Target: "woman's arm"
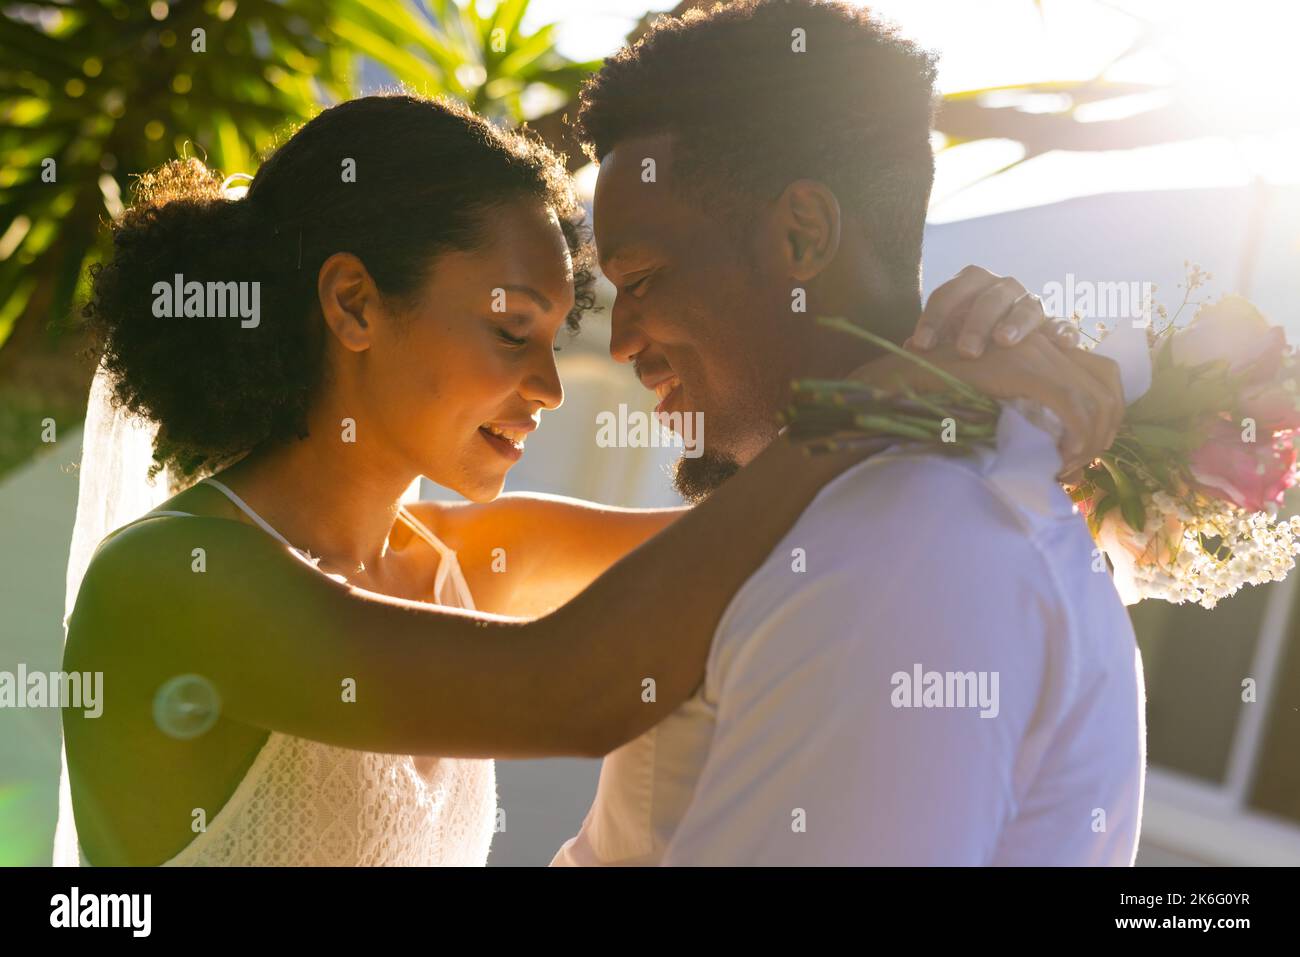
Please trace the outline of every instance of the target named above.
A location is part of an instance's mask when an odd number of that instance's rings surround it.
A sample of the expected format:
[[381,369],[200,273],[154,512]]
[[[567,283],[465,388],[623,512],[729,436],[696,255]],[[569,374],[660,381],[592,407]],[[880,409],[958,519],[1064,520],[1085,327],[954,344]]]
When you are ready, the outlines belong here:
[[177,674],[206,677],[221,698],[223,717],[349,748],[395,753],[508,757],[603,754],[660,721],[699,685],[714,629],[735,592],[766,557],[822,485],[866,452],[808,458],[781,439],[690,513],[627,555],[572,601],[534,622],[465,612],[368,593],[332,582],[251,525],[213,518],[164,519],[140,523],[109,540],[88,570],[72,617],[65,669],[104,672],[108,697],[117,668],[130,673],[130,683],[156,687]]
[[[520,494],[481,504],[423,502],[407,507],[457,553],[478,607],[504,614],[535,616],[563,604],[619,559],[680,517],[687,508],[625,509],[557,496]],[[1075,399],[1082,388],[1097,392],[1094,381],[1062,360],[1055,364],[1032,346],[1007,355],[992,347],[1024,342],[1040,329],[1059,337],[1069,324],[1048,324],[1040,303],[1015,278],[1000,276],[976,266],[968,266],[930,294],[912,340],[929,348],[955,340],[957,345],[942,346],[926,357],[952,372],[974,378],[994,395],[1035,399],[1061,409],[1062,418],[1076,430]],[[862,367],[855,375],[880,388],[905,386],[926,392],[944,387],[913,364],[888,354]],[[1090,418],[1089,425],[1110,422],[1109,406],[1102,415]],[[1105,427],[1096,429],[1095,443],[1107,434]]]
[[615,507],[573,498],[535,493],[510,494],[487,503],[414,503],[406,507],[456,553],[478,608],[511,616],[536,617],[564,604],[625,555],[681,517],[689,507],[643,509]]

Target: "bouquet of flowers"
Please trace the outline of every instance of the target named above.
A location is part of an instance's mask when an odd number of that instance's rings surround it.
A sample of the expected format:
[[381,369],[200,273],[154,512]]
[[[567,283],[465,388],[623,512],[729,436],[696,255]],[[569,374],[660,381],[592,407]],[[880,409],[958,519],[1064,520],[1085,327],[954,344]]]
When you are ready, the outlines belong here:
[[[1282,580],[1300,552],[1300,516],[1278,520],[1278,506],[1296,478],[1295,431],[1300,428],[1297,361],[1281,327],[1271,326],[1255,306],[1237,295],[1199,303],[1191,321],[1180,327],[1176,321],[1208,274],[1192,266],[1183,303],[1172,318],[1158,306],[1162,327],[1146,326],[1146,360],[1150,365],[1150,387],[1130,405],[1113,446],[1084,470],[1082,479],[1067,489],[1114,569],[1116,585],[1127,604],[1148,596],[1211,608],[1244,585]],[[786,415],[790,435],[815,451],[887,436],[932,443],[945,452],[994,442],[1000,404],[920,357],[841,318],[822,321],[923,365],[946,384],[945,392],[888,394],[852,381],[800,380]]]

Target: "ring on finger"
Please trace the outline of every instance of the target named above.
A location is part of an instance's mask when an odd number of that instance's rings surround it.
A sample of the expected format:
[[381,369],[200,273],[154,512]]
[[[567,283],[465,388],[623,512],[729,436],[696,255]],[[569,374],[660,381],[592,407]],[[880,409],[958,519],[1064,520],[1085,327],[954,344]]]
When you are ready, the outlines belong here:
[[1013,309],[1019,306],[1026,299],[1032,300],[1039,308],[1045,318],[1047,317],[1042,298],[1032,292],[1027,291],[1012,302],[1011,307]]

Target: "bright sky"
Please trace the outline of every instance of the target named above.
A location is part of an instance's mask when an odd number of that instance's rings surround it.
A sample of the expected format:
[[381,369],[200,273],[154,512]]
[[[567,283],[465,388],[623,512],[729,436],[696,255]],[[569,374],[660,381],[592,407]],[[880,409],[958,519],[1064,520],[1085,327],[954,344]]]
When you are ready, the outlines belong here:
[[[905,34],[941,54],[939,85],[946,92],[1033,81],[1085,79],[1103,72],[1111,80],[1165,83],[1177,77],[1192,85],[1204,109],[1206,137],[1142,149],[1085,153],[1051,152],[983,182],[975,181],[1023,155],[1018,143],[991,140],[940,151],[930,221],[950,221],[1101,192],[1242,185],[1256,175],[1272,182],[1300,183],[1300,59],[1295,48],[1300,32],[1300,11],[1294,3],[1269,0],[1044,0],[878,0],[868,6],[899,24]],[[613,51],[643,12],[674,7],[674,0],[533,0],[525,26],[560,20],[561,49],[574,58],[597,58]],[[1233,139],[1213,135],[1216,117],[1245,111],[1263,111],[1277,132]],[[1128,57],[1108,69],[1141,35],[1145,23],[1158,23],[1162,38],[1145,57]],[[1134,113],[1155,104],[1139,102],[1125,105]]]

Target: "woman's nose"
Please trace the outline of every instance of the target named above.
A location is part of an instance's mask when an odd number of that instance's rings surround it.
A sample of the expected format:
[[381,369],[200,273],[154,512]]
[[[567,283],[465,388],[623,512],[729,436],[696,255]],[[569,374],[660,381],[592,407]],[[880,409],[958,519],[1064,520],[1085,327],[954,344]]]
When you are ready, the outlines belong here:
[[564,397],[564,393],[553,350],[548,350],[540,368],[530,372],[520,390],[522,395],[530,401],[538,402],[543,409],[552,410],[561,407]]

